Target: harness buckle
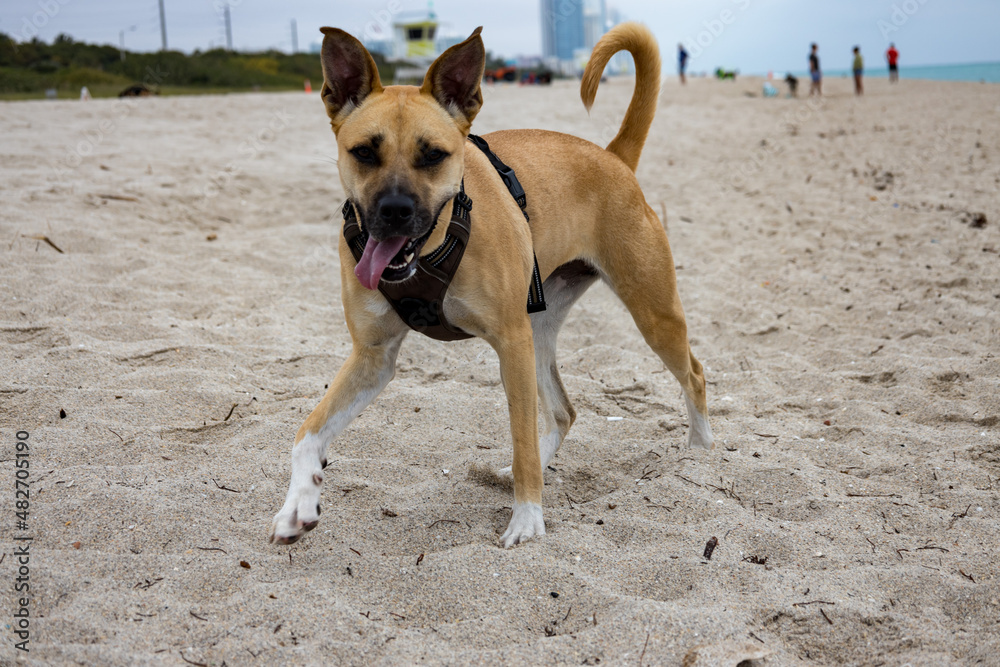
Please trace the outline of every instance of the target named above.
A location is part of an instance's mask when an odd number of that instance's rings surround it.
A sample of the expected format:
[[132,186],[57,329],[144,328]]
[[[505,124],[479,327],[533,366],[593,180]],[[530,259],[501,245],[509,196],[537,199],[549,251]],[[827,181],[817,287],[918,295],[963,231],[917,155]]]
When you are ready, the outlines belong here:
[[512,196],[518,204],[523,210],[526,206],[526,195],[524,190],[516,176],[514,170],[504,164],[503,168],[497,168],[498,173]]

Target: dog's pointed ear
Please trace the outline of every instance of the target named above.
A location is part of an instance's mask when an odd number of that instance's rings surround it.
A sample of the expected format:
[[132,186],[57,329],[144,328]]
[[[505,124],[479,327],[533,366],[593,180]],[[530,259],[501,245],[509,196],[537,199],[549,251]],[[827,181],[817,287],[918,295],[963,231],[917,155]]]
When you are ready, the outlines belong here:
[[376,65],[371,55],[357,39],[344,31],[336,28],[324,27],[320,29],[324,36],[321,53],[321,62],[324,78],[321,95],[330,118],[336,122],[341,121],[370,94],[383,91]]
[[449,48],[432,63],[421,86],[421,92],[432,96],[452,115],[470,125],[482,106],[483,99],[480,85],[483,77],[486,57],[483,43],[480,34],[483,27],[477,27],[465,41]]

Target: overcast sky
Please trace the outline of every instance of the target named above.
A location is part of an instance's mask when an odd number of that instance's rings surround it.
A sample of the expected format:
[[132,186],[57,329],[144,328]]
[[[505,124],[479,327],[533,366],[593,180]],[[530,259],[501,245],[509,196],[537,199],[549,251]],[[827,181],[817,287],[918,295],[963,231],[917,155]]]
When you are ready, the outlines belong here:
[[[1000,0],[721,0],[681,1],[608,0],[608,7],[618,9],[625,18],[645,22],[657,35],[666,62],[671,64],[678,41],[686,43],[693,54],[691,70],[708,70],[720,66],[753,73],[804,69],[809,42],[818,41],[824,69],[848,69],[853,45],[860,45],[870,67],[880,64],[888,42],[894,41],[901,53],[901,65],[1000,62]],[[125,41],[128,50],[157,50],[160,45],[158,0],[1,0],[0,5],[0,30],[20,40],[35,34],[47,42],[61,32],[86,42],[118,44],[120,30],[126,30]],[[304,51],[318,39],[320,25],[339,26],[359,35],[382,22],[390,22],[394,12],[426,9],[428,3],[417,0],[357,0],[350,2],[331,0],[230,0],[234,48],[240,50],[291,49],[290,20],[297,19],[299,49]],[[468,0],[436,0],[434,6],[445,34],[467,34],[481,24],[487,49],[504,56],[540,54],[541,48],[539,0],[472,1]],[[226,45],[221,7],[225,0],[165,0],[168,47],[187,51]]]

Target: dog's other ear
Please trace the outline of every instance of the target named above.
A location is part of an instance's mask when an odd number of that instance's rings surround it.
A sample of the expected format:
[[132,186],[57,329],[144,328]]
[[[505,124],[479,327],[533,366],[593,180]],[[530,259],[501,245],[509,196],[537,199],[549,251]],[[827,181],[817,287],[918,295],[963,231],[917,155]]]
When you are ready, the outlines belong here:
[[324,78],[321,95],[330,118],[336,122],[341,121],[370,94],[382,91],[382,86],[376,65],[370,54],[357,39],[340,29],[325,27],[320,29],[324,36],[321,54],[321,62]]
[[466,41],[448,48],[430,67],[422,84],[421,92],[432,96],[457,119],[464,120],[466,132],[483,104],[483,100],[480,86],[485,66],[485,50],[480,34],[483,27],[477,27]]

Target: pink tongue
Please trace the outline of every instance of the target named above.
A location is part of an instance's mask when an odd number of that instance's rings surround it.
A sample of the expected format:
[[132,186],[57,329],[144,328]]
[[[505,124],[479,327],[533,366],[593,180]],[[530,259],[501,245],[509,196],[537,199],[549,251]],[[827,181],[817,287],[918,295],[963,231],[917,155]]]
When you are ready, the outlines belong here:
[[371,290],[376,290],[384,271],[393,258],[403,247],[408,239],[402,236],[391,238],[381,242],[375,240],[369,237],[362,256],[356,265],[355,273],[362,285]]

